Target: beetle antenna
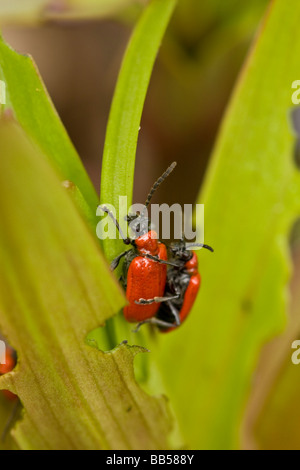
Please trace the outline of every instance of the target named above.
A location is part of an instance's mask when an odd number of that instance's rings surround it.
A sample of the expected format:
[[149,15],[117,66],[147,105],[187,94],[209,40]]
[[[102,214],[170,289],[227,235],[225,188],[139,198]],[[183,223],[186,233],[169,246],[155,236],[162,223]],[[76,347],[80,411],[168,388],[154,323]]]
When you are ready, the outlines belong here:
[[107,207],[103,205],[104,206],[99,206],[103,211],[104,212],[108,214],[111,219],[112,219],[118,230],[124,243],[128,246],[131,242],[132,241],[128,238],[126,238],[118,222],[112,213]]
[[212,252],[214,252],[214,249],[208,245],[200,243],[193,243],[189,244],[186,244],[186,249],[188,250],[192,247],[201,247],[207,249]]
[[163,181],[167,178],[177,165],[177,162],[173,162],[167,169],[157,180],[152,187],[148,195],[145,203],[145,207],[147,208],[154,194]]

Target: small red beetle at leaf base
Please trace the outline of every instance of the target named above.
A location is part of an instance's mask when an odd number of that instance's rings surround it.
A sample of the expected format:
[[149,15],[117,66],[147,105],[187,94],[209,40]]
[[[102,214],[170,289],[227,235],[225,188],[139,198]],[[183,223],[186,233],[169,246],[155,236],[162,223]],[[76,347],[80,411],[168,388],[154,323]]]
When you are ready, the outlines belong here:
[[[129,322],[139,322],[154,316],[157,312],[164,293],[167,277],[167,250],[165,244],[158,242],[156,231],[150,231],[135,240],[135,247],[134,258],[128,263],[128,257],[124,264],[124,273],[122,277],[122,283],[126,291],[126,297],[129,303],[123,310],[125,319]],[[143,299],[157,299],[152,304],[143,304]],[[159,261],[146,257],[149,255],[156,256]]]
[[[7,346],[6,349],[6,363],[4,364],[0,364],[0,375],[3,375],[10,372],[14,369],[17,360],[15,350],[9,346]],[[17,395],[16,395],[11,392],[7,390],[2,390],[1,392],[7,399],[11,401],[15,401],[18,399]]]
[[[159,308],[161,302],[169,301],[169,296],[167,299],[163,296],[165,289],[167,277],[167,265],[173,265],[168,259],[166,246],[158,240],[158,234],[153,230],[149,230],[149,220],[143,213],[139,213],[127,216],[127,221],[131,227],[135,226],[139,235],[136,239],[126,238],[113,214],[104,206],[99,207],[111,217],[120,233],[124,243],[127,245],[133,245],[131,249],[123,252],[111,262],[111,269],[114,270],[124,256],[123,273],[120,280],[126,292],[126,297],[129,303],[123,310],[125,319],[129,322],[141,322],[155,316]],[[155,183],[149,193],[145,205],[146,210],[155,191],[173,170],[177,162],[173,162],[163,174]],[[151,298],[151,302],[147,301]]]
[[[1,425],[2,430],[0,438],[2,443],[4,442],[8,433],[15,422],[18,418],[19,412],[21,409],[21,403],[18,396],[8,390],[1,390],[1,394],[5,397],[6,400],[12,404],[10,410],[11,408],[11,413],[6,423],[2,427]],[[17,355],[15,350],[11,346],[6,345],[5,357],[6,363],[4,364],[0,364],[0,375],[6,374],[10,372],[15,368],[17,361]]]
[[196,252],[189,249],[196,246],[205,248],[213,252],[214,251],[210,246],[202,244],[194,243],[187,244],[183,239],[182,241],[170,245],[169,250],[171,253],[171,259],[174,263],[172,267],[168,270],[167,277],[166,287],[164,295],[166,299],[169,297],[169,299],[160,305],[158,312],[155,317],[139,323],[137,330],[143,323],[150,323],[158,326],[161,332],[169,332],[181,325],[190,313],[197,296],[201,283],[201,277],[198,271],[198,260]]

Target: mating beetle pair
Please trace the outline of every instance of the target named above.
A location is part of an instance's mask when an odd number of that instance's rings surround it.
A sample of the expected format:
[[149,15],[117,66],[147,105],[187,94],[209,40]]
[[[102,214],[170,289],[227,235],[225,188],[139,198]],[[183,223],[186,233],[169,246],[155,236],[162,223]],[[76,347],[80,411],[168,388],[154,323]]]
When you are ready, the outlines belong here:
[[[163,332],[171,331],[181,325],[188,315],[195,301],[201,283],[201,279],[198,269],[197,254],[189,249],[194,246],[200,246],[209,250],[214,251],[209,245],[185,243],[184,239],[167,247],[164,243],[159,241],[157,233],[150,229],[149,221],[143,212],[127,216],[127,223],[135,222],[139,235],[136,239],[126,238],[113,214],[104,205],[101,209],[110,216],[119,231],[124,243],[133,247],[122,253],[111,262],[112,271],[119,265],[120,260],[124,257],[123,272],[120,280],[126,292],[126,297],[129,303],[123,310],[125,319],[130,322],[138,322],[136,332],[144,322],[156,325]],[[146,211],[154,193],[160,185],[175,168],[177,162],[173,162],[151,188],[144,207]]]

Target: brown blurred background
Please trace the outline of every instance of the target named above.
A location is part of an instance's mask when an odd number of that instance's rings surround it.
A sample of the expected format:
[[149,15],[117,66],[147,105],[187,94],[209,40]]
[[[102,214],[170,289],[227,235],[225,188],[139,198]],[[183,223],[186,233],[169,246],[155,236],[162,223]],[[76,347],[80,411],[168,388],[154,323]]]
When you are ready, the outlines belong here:
[[[264,12],[268,0],[253,0],[241,3],[235,0],[187,0],[180,2],[163,43],[154,71],[143,114],[137,156],[134,202],[144,202],[147,190],[172,160],[178,161],[178,167],[167,184],[163,185],[155,198],[154,202],[181,203],[191,203],[195,202],[222,115],[252,39]],[[32,27],[6,27],[3,32],[6,40],[18,51],[31,54],[36,62],[54,103],[83,161],[98,192],[100,183],[101,158],[109,109],[121,61],[133,24],[125,13],[117,19],[110,18],[74,23],[53,23]]]

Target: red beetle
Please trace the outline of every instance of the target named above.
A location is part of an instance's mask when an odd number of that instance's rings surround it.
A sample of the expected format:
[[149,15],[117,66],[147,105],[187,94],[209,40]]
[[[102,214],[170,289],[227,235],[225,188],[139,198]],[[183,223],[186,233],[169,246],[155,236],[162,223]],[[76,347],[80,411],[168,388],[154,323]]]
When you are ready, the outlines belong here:
[[[18,419],[19,413],[21,409],[20,401],[18,396],[8,390],[1,390],[2,395],[10,402],[12,403],[11,409],[11,413],[7,421],[2,428],[2,432],[0,438],[2,443],[4,442],[8,433],[16,420]],[[0,364],[0,375],[4,375],[10,372],[15,368],[17,360],[17,356],[15,350],[9,346],[6,346],[6,364]]]
[[[123,312],[127,321],[132,322],[139,322],[152,317],[157,313],[160,304],[159,301],[164,294],[167,276],[167,265],[160,262],[163,261],[167,262],[167,251],[166,246],[158,241],[156,232],[150,231],[144,235],[135,240],[136,255],[128,265],[127,261],[124,265],[123,285],[126,287],[126,297],[130,304],[124,307]],[[150,304],[144,304],[144,299],[158,299]],[[147,255],[155,256],[158,260],[149,259]]]
[[213,250],[210,246],[202,244],[188,244],[183,240],[179,241],[181,242],[170,245],[169,249],[171,253],[171,260],[174,262],[172,267],[168,270],[166,286],[164,294],[165,299],[164,303],[161,303],[157,315],[153,318],[140,322],[137,329],[144,323],[151,323],[159,327],[162,332],[168,332],[181,325],[190,313],[197,296],[201,283],[201,277],[198,271],[198,260],[196,252],[189,249],[196,246],[205,248],[213,252]]
[[[16,354],[14,350],[11,347],[7,346],[6,349],[6,363],[4,364],[0,364],[0,375],[3,375],[12,371],[14,368],[16,364]],[[1,390],[2,394],[6,396],[6,398],[10,400],[10,401],[14,401],[18,399],[16,395],[11,392],[7,390]]]
[[[167,265],[174,265],[168,261],[166,246],[158,240],[157,233],[153,230],[149,230],[149,219],[142,213],[127,216],[127,222],[132,224],[134,222],[139,234],[138,238],[134,239],[125,237],[117,221],[109,210],[105,206],[101,206],[102,210],[111,217],[120,233],[124,243],[128,245],[133,245],[131,249],[123,252],[111,262],[111,269],[114,270],[124,256],[123,273],[120,280],[126,292],[126,297],[129,303],[123,310],[126,320],[130,322],[140,322],[155,316],[159,308],[160,303],[170,299],[163,297],[167,278]],[[170,166],[156,182],[151,189],[148,195],[145,205],[146,210],[153,195],[159,186],[173,170],[176,165],[175,161]]]

